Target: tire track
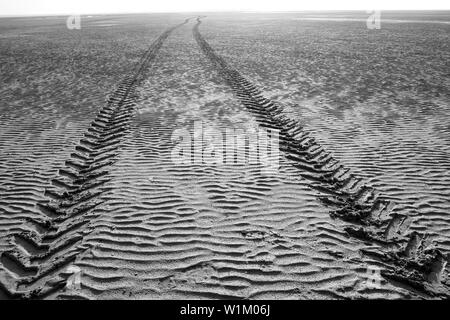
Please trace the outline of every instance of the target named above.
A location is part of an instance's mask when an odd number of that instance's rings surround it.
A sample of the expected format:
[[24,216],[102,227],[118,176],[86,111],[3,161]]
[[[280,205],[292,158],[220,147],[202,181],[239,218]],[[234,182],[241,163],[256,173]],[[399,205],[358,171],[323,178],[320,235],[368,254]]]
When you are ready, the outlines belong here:
[[321,194],[318,198],[330,208],[332,217],[351,223],[345,230],[349,235],[362,240],[371,245],[364,253],[381,261],[384,267],[381,273],[384,277],[422,296],[450,297],[450,285],[446,268],[449,257],[435,248],[429,236],[408,231],[412,217],[392,212],[395,204],[385,198],[376,190],[366,184],[345,167],[328,152],[296,121],[285,116],[281,105],[264,97],[262,92],[236,70],[229,66],[224,59],[217,54],[199,32],[202,17],[199,17],[193,29],[194,36],[203,53],[208,57],[216,70],[228,84],[242,104],[256,117],[261,126],[280,130],[280,149],[286,158],[292,161],[292,165],[299,169],[301,176],[310,182],[310,186]]
[[38,219],[27,219],[28,231],[13,234],[9,236],[13,249],[2,253],[0,259],[0,297],[25,299],[42,298],[65,287],[69,276],[64,270],[89,248],[81,243],[83,238],[93,230],[89,225],[90,221],[99,214],[97,209],[102,203],[99,196],[106,191],[102,186],[108,181],[109,167],[115,163],[120,147],[129,131],[129,124],[135,112],[136,89],[145,77],[145,70],[154,59],[165,41],[174,30],[187,23],[188,19],[183,22],[165,31],[154,41],[131,72],[120,83],[108,98],[105,106],[101,108],[68,160],[51,182],[54,188],[46,190],[45,195],[48,200],[44,203],[37,204],[43,215]]

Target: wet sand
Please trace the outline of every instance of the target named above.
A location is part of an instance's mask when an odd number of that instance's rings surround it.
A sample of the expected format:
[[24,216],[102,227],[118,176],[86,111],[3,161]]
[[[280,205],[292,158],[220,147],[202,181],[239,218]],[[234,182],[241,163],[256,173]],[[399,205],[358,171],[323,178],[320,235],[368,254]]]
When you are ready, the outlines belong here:
[[[195,298],[305,299],[324,298],[392,298],[429,297],[429,293],[383,278],[376,288],[366,285],[369,268],[386,268],[385,263],[362,252],[377,245],[348,235],[348,222],[330,214],[334,209],[322,201],[324,192],[285,151],[279,157],[279,170],[267,175],[260,164],[177,164],[171,161],[171,152],[176,144],[172,138],[174,131],[184,129],[193,134],[195,123],[202,123],[223,132],[228,128],[248,129],[263,126],[261,115],[250,108],[201,49],[192,32],[197,22],[194,18],[175,29],[156,47],[154,41],[167,28],[182,22],[187,17],[177,16],[163,17],[150,27],[119,17],[109,17],[102,23],[129,26],[121,41],[140,45],[120,50],[107,38],[109,30],[92,29],[93,35],[106,37],[103,48],[84,57],[85,61],[105,56],[104,66],[111,74],[87,67],[91,85],[77,78],[62,92],[73,97],[63,109],[53,85],[41,85],[49,94],[30,92],[30,105],[18,99],[24,95],[7,89],[11,101],[3,106],[1,116],[8,125],[2,129],[2,189],[0,222],[2,259],[0,277],[3,297],[26,294],[31,289],[41,290],[37,296],[47,298],[129,298],[138,299]],[[217,53],[258,87],[266,98],[281,103],[282,112],[305,128],[334,158],[382,195],[382,201],[396,203],[389,214],[411,216],[409,232],[430,233],[439,250],[447,254],[449,248],[448,207],[448,137],[443,119],[448,116],[448,78],[439,67],[421,73],[439,81],[431,80],[430,89],[415,95],[410,108],[405,110],[397,86],[388,90],[376,81],[375,93],[368,95],[354,93],[368,88],[350,79],[363,79],[368,75],[362,67],[353,67],[349,76],[335,71],[333,49],[348,57],[337,44],[315,43],[304,39],[320,39],[314,32],[331,26],[317,22],[279,21],[251,15],[250,19],[215,16],[204,18],[200,30]],[[74,267],[80,269],[80,287],[65,287]],[[144,62],[137,81],[124,75],[137,73],[133,69],[144,51]],[[401,65],[398,77],[409,75],[409,67]],[[19,279],[30,279],[30,284],[16,286]],[[35,111],[46,102],[50,112]],[[344,25],[343,38],[347,29],[358,30],[354,25]],[[436,65],[442,62],[442,57],[434,51]],[[434,102],[433,114],[423,106]],[[290,35],[302,36],[292,45]],[[349,52],[366,53],[365,47]],[[421,68],[412,59],[410,68]],[[349,56],[348,63],[353,65],[357,59]],[[336,89],[329,84],[346,85]],[[35,82],[43,71],[36,71]],[[301,49],[301,56],[291,54]]]

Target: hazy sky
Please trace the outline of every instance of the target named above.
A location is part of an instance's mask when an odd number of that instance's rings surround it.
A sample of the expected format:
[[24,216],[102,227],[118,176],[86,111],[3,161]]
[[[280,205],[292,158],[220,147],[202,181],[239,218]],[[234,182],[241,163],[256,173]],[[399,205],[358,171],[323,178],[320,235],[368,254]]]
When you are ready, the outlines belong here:
[[325,9],[334,10],[339,9],[343,10],[350,9],[362,10],[375,9],[450,9],[449,0],[330,0],[0,0],[0,15],[18,15],[65,14],[102,13],[154,12],[191,11],[232,11],[236,10],[247,11],[263,11],[316,10]]

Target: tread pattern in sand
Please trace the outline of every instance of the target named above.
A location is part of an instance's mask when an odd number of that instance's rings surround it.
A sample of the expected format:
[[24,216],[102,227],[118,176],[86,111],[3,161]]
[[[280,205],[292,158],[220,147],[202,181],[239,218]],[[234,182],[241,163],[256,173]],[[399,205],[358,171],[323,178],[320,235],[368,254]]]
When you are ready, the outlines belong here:
[[[51,180],[53,187],[45,191],[47,201],[36,204],[42,213],[41,217],[26,218],[30,230],[9,235],[10,240],[14,243],[14,249],[5,251],[1,255],[1,268],[8,281],[0,282],[0,289],[7,298],[36,298],[44,297],[66,286],[68,275],[64,269],[88,248],[79,243],[93,228],[88,224],[97,215],[96,209],[102,202],[99,196],[107,190],[101,187],[107,182],[108,169],[115,161],[120,145],[127,134],[128,125],[134,113],[135,90],[144,77],[144,73],[171,32],[190,20],[184,22],[167,30],[153,42],[134,69],[124,79],[108,98],[105,106],[98,112],[97,116],[85,133],[63,168],[60,168],[58,176]],[[8,276],[8,272],[14,276]]]
[[302,177],[310,181],[311,187],[318,190],[324,195],[320,197],[324,203],[335,209],[330,213],[334,217],[353,223],[345,229],[349,235],[377,245],[377,250],[364,250],[364,253],[376,256],[385,262],[385,269],[382,273],[385,277],[407,285],[410,289],[434,296],[449,296],[449,288],[446,268],[448,256],[432,246],[426,235],[408,232],[412,217],[390,213],[396,204],[388,200],[342,165],[329,153],[296,121],[283,115],[283,107],[263,96],[262,92],[236,70],[229,66],[223,58],[219,57],[199,32],[201,17],[193,29],[194,36],[203,52],[210,60],[218,72],[230,86],[244,106],[257,117],[262,126],[280,129],[280,148],[293,165],[302,171]]
[[[231,128],[246,130],[257,127],[255,119],[234,97],[232,92],[211,69],[208,61],[195,43],[190,26],[178,29],[165,44],[150,71],[151,75],[139,89],[140,94],[136,115],[131,124],[131,134],[121,151],[120,156],[111,171],[111,181],[106,185],[113,190],[104,195],[107,204],[105,212],[95,220],[96,231],[88,235],[83,242],[93,249],[75,264],[83,270],[81,290],[66,290],[58,293],[58,298],[78,298],[201,299],[209,298],[270,299],[345,298],[350,296],[391,297],[406,296],[407,292],[385,283],[377,290],[368,290],[363,286],[366,271],[357,250],[361,245],[336,226],[344,223],[330,219],[325,207],[316,199],[315,192],[299,176],[297,170],[281,157],[279,170],[272,175],[263,174],[259,164],[246,161],[217,164],[192,162],[181,164],[171,161],[171,151],[178,144],[171,138],[175,130],[184,129],[194,135],[194,123],[201,120],[205,127],[212,127],[221,132]],[[234,153],[248,155],[248,149],[242,145]]]

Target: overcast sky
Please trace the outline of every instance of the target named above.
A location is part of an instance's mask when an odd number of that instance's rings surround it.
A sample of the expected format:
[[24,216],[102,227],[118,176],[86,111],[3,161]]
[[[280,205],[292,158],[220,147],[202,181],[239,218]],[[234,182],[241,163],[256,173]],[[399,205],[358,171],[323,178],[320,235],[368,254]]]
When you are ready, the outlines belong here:
[[9,15],[32,15],[55,14],[114,13],[155,12],[210,11],[290,11],[313,10],[342,10],[353,9],[357,10],[380,9],[406,10],[437,9],[450,9],[450,0],[325,0],[202,0],[0,0],[0,16]]

